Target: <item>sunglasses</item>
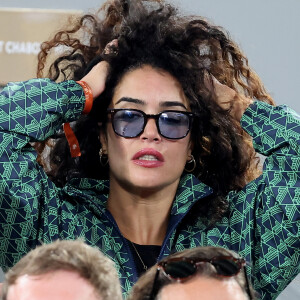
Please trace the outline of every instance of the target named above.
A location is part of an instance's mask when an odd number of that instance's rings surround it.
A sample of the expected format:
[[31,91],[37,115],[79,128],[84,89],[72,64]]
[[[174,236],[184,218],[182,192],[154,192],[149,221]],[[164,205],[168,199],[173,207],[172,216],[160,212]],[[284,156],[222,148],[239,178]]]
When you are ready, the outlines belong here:
[[138,136],[143,133],[144,130],[147,123],[148,119],[154,119],[156,123],[157,129],[160,135],[166,138],[171,139],[181,139],[187,136],[190,130],[194,114],[190,112],[178,111],[169,110],[161,112],[158,114],[146,114],[142,111],[135,109],[108,109],[107,113],[111,114],[112,121],[112,125],[114,132],[118,135],[122,137],[129,138],[133,138]]
[[225,277],[232,277],[236,275],[240,272],[243,267],[246,284],[246,290],[250,300],[255,299],[250,289],[250,284],[247,275],[245,266],[247,262],[242,258],[237,258],[230,256],[218,256],[210,259],[198,258],[197,259],[181,257],[169,259],[169,260],[158,263],[157,270],[154,281],[151,293],[149,299],[154,300],[160,288],[158,283],[158,279],[160,271],[162,271],[163,275],[172,281],[181,282],[181,283],[186,281],[192,277],[197,274],[197,271],[200,265],[204,263],[208,263],[212,265],[216,272],[216,276]]

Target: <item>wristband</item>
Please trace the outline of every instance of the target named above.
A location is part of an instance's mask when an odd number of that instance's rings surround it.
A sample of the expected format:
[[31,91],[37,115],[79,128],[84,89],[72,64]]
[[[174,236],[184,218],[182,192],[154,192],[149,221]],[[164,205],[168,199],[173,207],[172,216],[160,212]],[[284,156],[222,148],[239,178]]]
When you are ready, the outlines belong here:
[[76,81],[80,86],[81,84],[82,89],[83,89],[86,101],[85,102],[84,108],[82,113],[85,114],[87,114],[91,111],[93,103],[93,96],[92,91],[89,85],[84,81]]
[[[81,153],[79,143],[69,123],[65,123],[63,126],[64,131],[67,141],[69,145],[71,157],[76,157],[81,156]],[[84,108],[82,114],[87,114],[91,111],[93,103],[93,96],[92,91],[89,85],[84,81],[76,81],[82,88],[83,89],[86,101],[85,102]]]
[[81,156],[81,153],[79,143],[70,125],[70,123],[64,123],[63,127],[66,138],[69,145],[71,157],[76,157]]

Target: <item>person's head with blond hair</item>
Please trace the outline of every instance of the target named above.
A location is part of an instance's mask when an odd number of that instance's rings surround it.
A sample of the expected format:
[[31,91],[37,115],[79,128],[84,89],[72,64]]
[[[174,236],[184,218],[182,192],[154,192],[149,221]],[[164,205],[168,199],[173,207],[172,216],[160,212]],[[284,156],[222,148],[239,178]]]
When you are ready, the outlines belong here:
[[171,255],[165,258],[146,272],[137,282],[134,286],[128,300],[175,300],[180,299],[191,300],[199,298],[209,300],[215,299],[232,300],[252,300],[256,299],[255,292],[246,273],[245,264],[245,260],[232,251],[217,247],[197,247],[192,249],[188,249]]
[[44,244],[31,251],[6,273],[2,291],[1,300],[28,300],[47,299],[58,300],[62,299],[67,300],[118,300],[122,299],[120,286],[117,272],[112,261],[106,257],[97,249],[87,245],[82,240],[71,241],[56,241],[50,244]]

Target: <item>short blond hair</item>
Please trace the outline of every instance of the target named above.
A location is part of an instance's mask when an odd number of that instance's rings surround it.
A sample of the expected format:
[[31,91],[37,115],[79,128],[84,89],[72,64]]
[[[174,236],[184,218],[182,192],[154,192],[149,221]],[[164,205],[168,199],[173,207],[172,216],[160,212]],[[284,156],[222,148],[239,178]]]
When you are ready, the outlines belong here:
[[16,283],[17,279],[23,275],[40,275],[60,270],[74,271],[89,282],[94,288],[96,294],[104,300],[122,300],[120,283],[117,272],[112,261],[103,254],[97,249],[86,244],[81,240],[77,240],[73,241],[69,240],[58,240],[50,244],[44,244],[31,251],[25,256],[5,274],[5,281],[2,288],[1,300],[6,300],[8,291],[10,286]]

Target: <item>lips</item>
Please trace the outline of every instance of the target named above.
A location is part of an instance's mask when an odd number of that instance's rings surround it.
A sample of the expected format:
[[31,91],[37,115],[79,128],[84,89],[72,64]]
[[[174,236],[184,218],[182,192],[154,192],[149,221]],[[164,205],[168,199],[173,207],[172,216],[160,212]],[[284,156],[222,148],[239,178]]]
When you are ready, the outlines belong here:
[[150,148],[146,148],[139,151],[133,156],[132,161],[137,165],[148,168],[153,168],[158,167],[163,165],[164,161],[163,155],[161,153],[154,149]]

